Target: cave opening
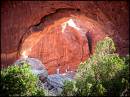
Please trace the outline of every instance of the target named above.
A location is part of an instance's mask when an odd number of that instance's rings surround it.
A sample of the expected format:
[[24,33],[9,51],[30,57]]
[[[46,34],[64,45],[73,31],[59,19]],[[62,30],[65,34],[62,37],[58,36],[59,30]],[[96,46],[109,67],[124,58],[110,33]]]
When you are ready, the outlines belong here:
[[49,25],[48,25],[43,29],[39,31],[35,31],[35,32],[30,34],[29,36],[25,38],[20,47],[19,53],[20,51],[20,57],[26,58],[30,57],[39,59],[45,66],[48,71],[49,74],[62,73],[62,74],[68,71],[76,72],[77,69],[79,64],[89,58],[94,51],[94,48],[97,41],[102,39],[105,35],[102,29],[103,29],[102,26],[93,20],[83,15],[71,15],[67,17],[58,18],[60,19],[54,21]]

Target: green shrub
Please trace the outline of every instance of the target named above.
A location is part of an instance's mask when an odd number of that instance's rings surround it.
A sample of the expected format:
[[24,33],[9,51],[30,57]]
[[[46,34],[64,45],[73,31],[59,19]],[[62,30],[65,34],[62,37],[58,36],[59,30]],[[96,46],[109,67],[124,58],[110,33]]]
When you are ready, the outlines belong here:
[[75,94],[77,95],[75,96],[89,96],[90,95],[92,91],[91,92],[92,84],[93,83],[91,83],[86,80],[77,80],[76,84],[77,90]]
[[102,54],[100,55],[107,54],[111,54],[115,52],[116,50],[113,40],[109,37],[105,37],[105,39],[98,42],[96,46],[95,53],[96,54]]
[[33,74],[32,74],[30,66],[28,64],[24,63],[24,64],[20,66],[16,65],[12,65],[7,68],[3,69],[2,68],[1,75],[1,85],[2,89],[1,92],[2,90],[1,94],[2,92],[1,96],[28,96],[43,95],[44,97],[44,90],[41,88],[37,86],[38,81],[39,81],[37,76]]
[[[92,56],[83,63],[80,64],[78,70],[78,71],[76,74],[76,81],[75,88],[76,86],[77,90],[73,92],[73,95],[82,96],[118,96],[122,95],[124,91],[128,91],[126,95],[128,95],[129,83],[128,84],[129,69],[128,71],[129,57],[122,57],[124,58],[119,57],[119,55],[115,53],[115,48],[114,43],[112,39],[108,37],[107,37],[103,40],[98,42],[96,47],[95,52]],[[72,88],[71,90],[73,90]]]
[[83,63],[80,64],[79,67],[78,71],[77,76],[82,77],[91,77],[96,80],[108,80],[112,78],[114,75],[115,77],[116,72],[117,72],[123,69],[125,63],[124,62],[119,56],[120,55],[113,53],[115,52],[115,48],[114,43],[111,38],[106,37],[104,40],[97,43],[96,50],[95,50],[96,52],[87,60]]
[[63,91],[62,91],[61,95],[64,96],[73,96],[74,92],[76,91],[75,82],[73,81],[69,81],[65,80],[64,83]]

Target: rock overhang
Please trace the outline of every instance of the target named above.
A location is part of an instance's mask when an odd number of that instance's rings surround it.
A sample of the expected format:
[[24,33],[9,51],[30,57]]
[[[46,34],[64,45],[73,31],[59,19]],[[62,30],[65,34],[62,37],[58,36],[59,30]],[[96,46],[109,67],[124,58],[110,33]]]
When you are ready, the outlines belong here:
[[[40,32],[38,31],[42,29],[41,27],[47,28],[45,26],[52,24],[53,24],[53,20],[59,19],[61,17],[68,17],[68,13],[69,14],[74,14],[80,12],[84,13],[85,16],[88,17],[102,25],[105,28],[103,32],[106,32],[109,36],[113,38],[117,48],[117,52],[121,55],[126,55],[129,51],[129,46],[128,48],[129,43],[129,39],[128,34],[129,34],[128,19],[129,21],[128,14],[128,2],[124,1],[117,2],[115,1],[111,2],[101,1],[103,2],[87,1],[69,1],[71,2],[65,1],[62,2],[58,1],[53,2],[47,1],[43,1],[45,2],[39,1],[34,3],[31,1],[19,1],[21,2],[13,1],[8,1],[3,3],[2,4],[1,28],[1,56],[1,63],[2,67],[5,67],[11,64],[18,58],[19,48],[22,43],[21,40],[23,40],[32,35],[31,33],[36,32]],[[44,22],[44,25],[39,25],[40,21]],[[58,16],[52,17],[52,16],[56,13],[60,13],[56,15]],[[65,10],[69,12],[67,13],[65,15]],[[98,24],[94,23],[96,27],[96,25]],[[31,30],[30,33],[27,32]],[[33,28],[33,29],[30,29],[30,27]],[[61,14],[62,12],[62,15],[58,15]]]
[[[86,33],[90,33],[89,36],[91,40],[91,42],[90,44],[92,45],[91,50],[91,52],[94,52],[94,49],[97,41],[102,39],[106,36],[102,26],[95,21],[89,18],[88,18],[82,14],[74,14],[70,13],[68,17],[65,17],[63,16],[58,19],[55,20],[49,24],[44,27],[45,28],[37,32],[32,33],[24,40],[22,45],[21,46],[20,51],[19,51],[21,55],[19,56],[22,56],[27,57],[25,56],[34,57],[40,59],[47,68],[49,73],[56,73],[56,69],[58,68],[58,64],[59,64],[60,72],[63,73],[69,68],[71,70],[75,71],[78,67],[79,64],[87,59],[90,55],[90,48],[88,44],[89,40],[88,40],[86,35],[89,35]],[[47,23],[42,22],[42,25],[44,25]],[[53,17],[57,15],[56,13]]]

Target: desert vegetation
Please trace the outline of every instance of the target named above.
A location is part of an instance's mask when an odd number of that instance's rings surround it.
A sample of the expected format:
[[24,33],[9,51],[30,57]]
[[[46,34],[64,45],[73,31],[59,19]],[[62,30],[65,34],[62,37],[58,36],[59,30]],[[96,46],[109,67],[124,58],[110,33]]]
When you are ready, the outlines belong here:
[[[114,43],[112,39],[108,37],[107,37],[103,40],[98,42],[96,47],[95,52],[91,57],[84,62],[83,63],[81,62],[75,76],[75,80],[71,81],[64,81],[64,85],[63,90],[60,95],[63,96],[129,96],[129,59],[130,61],[129,55],[122,57],[115,53],[116,49]],[[9,95],[10,96],[47,96],[44,89],[38,86],[39,79],[37,75],[32,74],[30,66],[25,62],[22,63],[22,65],[12,65],[7,68],[1,70],[1,82],[2,92],[1,96]]]
[[2,88],[1,91],[1,96],[40,96],[40,95],[44,96],[44,89],[39,87],[38,84],[40,80],[39,80],[38,76],[34,75],[31,70],[30,65],[25,62],[21,63],[21,65],[12,65],[7,68],[3,69],[2,68],[1,75],[1,84],[0,84]]
[[62,92],[62,95],[66,96],[128,96],[129,94],[129,90],[128,92],[129,86],[129,81],[128,83],[129,77],[129,55],[128,55],[125,57],[121,57],[116,53],[114,52],[116,51],[114,43],[112,39],[108,37],[105,38],[105,39],[97,43],[96,49],[94,54],[87,60],[79,65],[78,71],[75,77],[76,80],[74,81],[65,81],[64,86],[64,88]]

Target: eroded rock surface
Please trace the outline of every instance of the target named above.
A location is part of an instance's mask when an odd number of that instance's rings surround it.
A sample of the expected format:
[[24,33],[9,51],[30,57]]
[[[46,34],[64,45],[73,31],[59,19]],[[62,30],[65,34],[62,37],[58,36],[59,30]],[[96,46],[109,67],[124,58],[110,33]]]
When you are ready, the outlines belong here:
[[[57,73],[56,72],[57,68],[59,68],[59,72],[62,73],[66,72],[66,69],[73,70],[71,71],[76,71],[77,68],[80,63],[80,62],[84,62],[93,52],[96,42],[104,37],[105,35],[99,24],[97,24],[97,27],[95,27],[92,29],[88,27],[93,27],[93,23],[88,23],[92,21],[90,20],[86,20],[84,16],[70,16],[70,17],[58,20],[53,23],[45,29],[37,33],[41,33],[41,35],[37,36],[33,36],[28,38],[24,41],[20,52],[23,54],[23,53],[30,57],[34,57],[37,58],[42,61],[42,62],[46,67],[47,69],[49,74]],[[39,41],[35,40],[38,38]],[[100,35],[101,33],[101,37]]]
[[[78,40],[79,39],[80,36],[81,39],[80,41],[73,41],[75,40],[75,36],[77,37],[77,35],[72,36],[74,35],[71,34],[79,32],[75,29],[76,28],[70,26],[66,26],[66,28],[71,33],[69,34],[65,33],[64,36],[61,34],[62,30],[61,24],[60,26],[53,29],[52,32],[56,32],[52,35],[46,34],[48,38],[54,38],[49,41],[48,40],[48,39],[44,37],[39,33],[34,33],[36,34],[35,36],[33,32],[39,32],[39,29],[38,29],[33,26],[38,26],[38,27],[42,26],[44,28],[40,31],[44,33],[45,33],[49,31],[51,33],[49,29],[46,29],[46,31],[42,31],[49,25],[47,24],[54,24],[53,20],[58,19],[62,17],[67,17],[67,13],[62,12],[62,10],[66,10],[72,15],[79,12],[84,14],[85,16],[90,18],[100,24],[105,28],[103,32],[113,38],[115,43],[116,43],[117,51],[120,55],[124,55],[128,54],[129,50],[129,21],[128,15],[129,17],[128,10],[128,2],[124,1],[120,1],[118,2],[114,1],[110,2],[106,1],[98,1],[100,2],[92,1],[53,1],[39,1],[35,2],[31,1],[4,1],[3,3],[2,1],[1,12],[1,66],[3,67],[7,66],[11,64],[20,57],[20,54],[19,54],[22,43],[21,40],[26,39],[34,35],[34,37],[32,37],[33,41],[32,42],[31,38],[29,43],[34,45],[35,41],[38,46],[34,46],[30,55],[30,56],[34,56],[41,60],[46,65],[51,67],[53,69],[50,72],[54,72],[56,68],[51,65],[47,65],[52,63],[57,64],[55,63],[62,64],[63,66],[64,61],[62,60],[66,60],[65,61],[66,64],[71,64],[74,62],[74,68],[78,62],[87,58],[89,52],[88,47],[85,46],[88,45],[88,41],[84,46],[78,45],[78,42],[82,44],[85,39],[83,38],[79,35],[78,36]],[[100,32],[101,27],[98,27],[100,29],[96,29],[94,28],[98,25],[92,21],[93,25],[86,25],[90,30],[93,35],[93,41],[97,41],[102,35]],[[62,53],[61,54],[57,53],[51,53],[51,50],[57,50]],[[40,43],[45,45],[42,46],[48,45],[46,49],[41,46],[40,47]],[[85,54],[81,54],[81,47],[83,47]],[[44,49],[45,51],[48,51],[50,55],[46,52],[42,52],[40,51]],[[68,44],[67,40],[72,42],[74,44]],[[67,55],[62,54],[64,49],[64,52],[65,50]],[[52,57],[52,59],[48,58],[47,59],[47,55]],[[50,17],[54,14],[55,14],[57,15],[54,17]],[[54,46],[50,44],[54,42],[55,40],[55,42]],[[43,44],[43,40],[48,42]],[[71,62],[70,63],[66,63],[66,62],[70,62],[67,60],[71,60]],[[93,45],[97,42],[93,42],[92,46],[95,46]],[[59,58],[61,58],[61,62],[59,63]],[[57,45],[58,44],[64,44],[61,46]],[[72,57],[72,54],[76,56],[77,57]],[[34,54],[33,50],[34,51],[36,51],[36,54]],[[56,58],[57,61],[52,61]],[[84,24],[84,22],[89,20],[85,20],[82,24]],[[43,22],[43,26],[42,23],[39,25],[40,22]],[[41,39],[42,41],[38,41],[38,39]],[[57,49],[53,49],[56,47],[57,46]],[[47,50],[49,47],[50,51]],[[58,37],[60,39],[55,39]],[[56,13],[58,12],[61,12],[57,14]],[[30,33],[27,32],[30,30]],[[36,50],[33,49],[39,48]],[[33,29],[29,28],[33,27]],[[70,51],[74,51],[73,53]],[[41,38],[38,37],[41,36]],[[80,56],[83,55],[83,57]],[[77,10],[75,11],[72,10]],[[56,42],[58,41],[59,43]],[[64,67],[63,70],[64,72]]]

